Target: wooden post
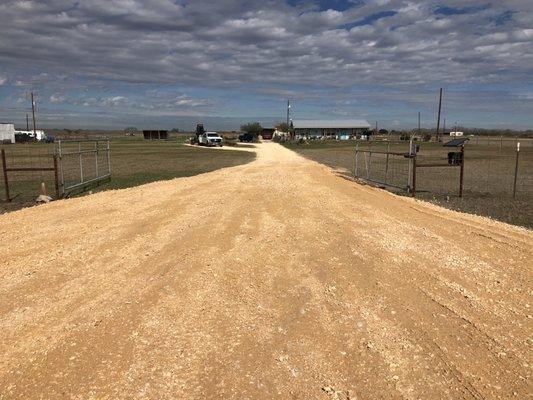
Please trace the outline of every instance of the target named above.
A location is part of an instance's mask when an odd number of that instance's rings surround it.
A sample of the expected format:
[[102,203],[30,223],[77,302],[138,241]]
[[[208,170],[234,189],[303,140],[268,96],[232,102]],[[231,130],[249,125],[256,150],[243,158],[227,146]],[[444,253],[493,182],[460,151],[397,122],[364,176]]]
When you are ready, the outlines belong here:
[[518,141],[516,150],[515,169],[514,175],[513,190],[513,199],[516,198],[516,189],[518,172],[519,160],[520,142],[519,143]]
[[464,172],[465,152],[465,147],[464,143],[461,147],[461,156],[460,175],[460,182],[459,193],[459,197],[462,197],[463,195]]
[[3,174],[5,189],[6,201],[9,202],[11,201],[9,189],[9,185],[7,169],[7,165],[6,161],[5,150],[1,148],[1,156],[2,164]]

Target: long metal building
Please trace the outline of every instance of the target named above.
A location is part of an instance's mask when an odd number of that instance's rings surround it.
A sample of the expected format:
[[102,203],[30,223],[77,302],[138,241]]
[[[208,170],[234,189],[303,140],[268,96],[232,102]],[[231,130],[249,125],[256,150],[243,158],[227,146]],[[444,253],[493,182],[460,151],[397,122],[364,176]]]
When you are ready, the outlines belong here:
[[370,125],[365,119],[337,119],[333,120],[294,120],[293,125],[296,138],[300,138],[304,137],[309,138],[336,138],[342,140],[344,140],[366,131],[370,129]]

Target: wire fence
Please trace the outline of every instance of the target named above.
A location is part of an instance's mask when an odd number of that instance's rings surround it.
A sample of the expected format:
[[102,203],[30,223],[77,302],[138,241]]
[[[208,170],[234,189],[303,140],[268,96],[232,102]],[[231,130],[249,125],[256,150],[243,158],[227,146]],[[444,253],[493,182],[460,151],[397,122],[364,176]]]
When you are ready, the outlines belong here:
[[92,185],[111,178],[110,148],[108,139],[90,139],[88,140],[63,140],[53,144],[39,142],[4,145],[0,147],[0,170],[2,174],[0,185],[0,211],[7,211],[34,204],[39,195],[46,194],[54,199],[69,196],[75,193],[85,190]]
[[[416,155],[416,191],[421,194],[428,193],[434,196],[452,196],[459,195],[460,181],[460,168],[449,168],[450,164],[449,153],[456,152],[453,148],[444,148],[442,143],[426,142],[413,142],[411,151],[409,142],[381,142],[364,141],[356,143],[356,157],[354,171],[356,177],[391,188],[411,192],[413,184],[413,159],[410,155]],[[475,141],[465,144],[463,196],[495,196],[526,199],[533,198],[533,146],[527,145],[523,148],[522,141],[513,141],[515,147],[507,145],[489,145],[485,143],[477,145]],[[423,168],[422,165],[432,165],[432,168]],[[520,150],[517,151],[517,142],[520,142]]]

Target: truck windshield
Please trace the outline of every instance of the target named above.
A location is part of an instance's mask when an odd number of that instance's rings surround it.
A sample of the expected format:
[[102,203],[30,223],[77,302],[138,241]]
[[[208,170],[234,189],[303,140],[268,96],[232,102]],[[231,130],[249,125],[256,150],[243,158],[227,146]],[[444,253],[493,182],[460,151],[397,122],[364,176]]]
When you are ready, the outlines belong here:
[[211,133],[206,135],[209,137],[218,137],[218,134],[214,133]]

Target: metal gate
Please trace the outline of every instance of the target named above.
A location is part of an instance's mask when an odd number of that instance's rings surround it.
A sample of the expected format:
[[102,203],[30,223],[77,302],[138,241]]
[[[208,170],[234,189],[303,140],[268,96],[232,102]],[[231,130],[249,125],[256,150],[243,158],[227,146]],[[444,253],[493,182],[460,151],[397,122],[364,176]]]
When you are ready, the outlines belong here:
[[60,169],[60,178],[62,193],[63,196],[67,196],[73,192],[81,191],[88,186],[96,184],[111,179],[111,167],[109,139],[58,140],[57,144],[56,153],[58,158]]

